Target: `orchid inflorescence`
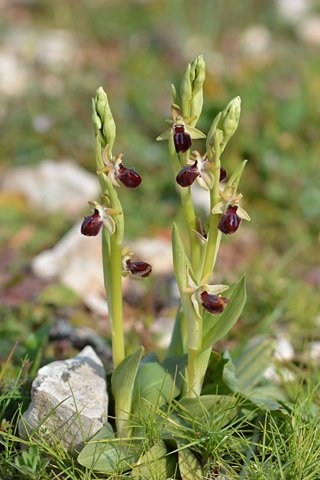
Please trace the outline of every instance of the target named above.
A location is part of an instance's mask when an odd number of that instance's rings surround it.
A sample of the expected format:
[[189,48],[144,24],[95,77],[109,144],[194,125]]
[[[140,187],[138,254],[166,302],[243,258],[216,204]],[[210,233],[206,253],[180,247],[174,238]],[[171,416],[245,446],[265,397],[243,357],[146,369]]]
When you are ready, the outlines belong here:
[[[203,331],[210,332],[219,320],[220,316],[226,314],[230,324],[238,319],[234,316],[241,310],[231,309],[235,288],[230,288],[231,294],[226,297],[220,294],[230,289],[228,285],[211,285],[209,282],[214,270],[222,234],[234,234],[238,229],[242,219],[250,220],[246,211],[240,206],[241,194],[236,191],[246,162],[242,162],[230,177],[221,163],[221,156],[228,142],[235,132],[239,121],[241,105],[240,96],[231,100],[225,109],[216,116],[207,135],[195,128],[203,107],[203,83],[205,79],[205,65],[201,55],[188,66],[182,82],[179,95],[172,85],[173,101],[171,109],[172,119],[167,120],[170,126],[157,140],[168,140],[170,157],[176,182],[179,190],[189,236],[189,256],[187,253],[175,224],[172,237],[174,270],[181,298],[181,304],[167,355],[186,354],[188,358],[184,380],[184,393],[189,397],[200,395],[210,356],[210,342],[204,345]],[[123,163],[123,153],[113,157],[112,151],[116,136],[116,127],[106,94],[100,86],[93,101],[93,113],[92,118],[96,136],[96,168],[102,190],[101,203],[94,201],[89,203],[93,213],[85,217],[81,227],[81,234],[94,237],[102,230],[103,265],[111,331],[115,375],[123,375],[129,392],[125,399],[118,392],[115,379],[113,386],[117,413],[121,411],[122,420],[118,422],[118,434],[122,435],[123,421],[130,418],[130,402],[134,379],[131,368],[127,375],[120,370],[129,358],[125,356],[122,310],[122,298],[121,279],[127,276],[143,279],[150,275],[152,268],[148,262],[131,260],[133,253],[128,247],[123,248],[124,215],[117,191],[121,184],[130,189],[137,189],[143,180],[134,168],[126,168]],[[191,194],[191,188],[195,181],[203,188],[209,192],[211,205],[209,217],[205,223],[195,215]],[[206,140],[206,152],[202,154],[195,150],[190,154],[194,140]],[[227,181],[223,191],[221,184]],[[206,329],[202,328],[206,321]]]

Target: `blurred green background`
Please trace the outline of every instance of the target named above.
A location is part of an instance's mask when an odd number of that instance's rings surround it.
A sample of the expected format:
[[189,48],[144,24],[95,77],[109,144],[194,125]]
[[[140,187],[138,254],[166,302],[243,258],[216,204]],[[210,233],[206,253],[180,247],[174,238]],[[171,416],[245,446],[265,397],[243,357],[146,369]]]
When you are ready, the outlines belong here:
[[[56,160],[70,158],[89,171],[94,172],[94,137],[91,122],[91,99],[100,84],[106,90],[117,126],[115,153],[124,153],[127,167],[134,166],[144,178],[143,185],[135,192],[121,192],[126,218],[127,235],[132,238],[170,232],[173,218],[182,218],[165,142],[156,143],[154,138],[166,128],[165,119],[170,117],[171,83],[179,85],[186,67],[198,54],[203,54],[207,65],[204,110],[197,127],[207,133],[216,114],[237,94],[242,98],[242,113],[239,128],[223,155],[224,166],[231,173],[244,158],[249,160],[239,188],[244,195],[243,205],[252,217],[250,224],[244,221],[236,236],[225,238],[217,268],[222,279],[233,283],[245,271],[248,279],[248,301],[241,320],[230,335],[228,347],[234,347],[239,339],[246,341],[256,334],[284,332],[298,353],[306,341],[319,339],[320,275],[319,249],[320,179],[319,155],[320,147],[320,1],[250,0],[87,0],[5,1],[1,3],[0,38],[0,119],[1,131],[0,170],[2,176],[9,168],[38,163],[45,158]],[[30,273],[30,260],[43,249],[53,247],[74,222],[62,214],[46,216],[41,210],[32,211],[19,196],[0,192],[1,344],[2,355],[7,353],[15,340],[23,344],[26,337],[54,317],[64,301],[41,302],[42,283]],[[72,302],[70,317],[80,324],[88,322],[98,329],[99,320],[76,301]],[[152,322],[152,302],[146,301],[148,313],[130,309],[133,316],[139,315],[147,328]],[[151,281],[148,295],[155,295]]]

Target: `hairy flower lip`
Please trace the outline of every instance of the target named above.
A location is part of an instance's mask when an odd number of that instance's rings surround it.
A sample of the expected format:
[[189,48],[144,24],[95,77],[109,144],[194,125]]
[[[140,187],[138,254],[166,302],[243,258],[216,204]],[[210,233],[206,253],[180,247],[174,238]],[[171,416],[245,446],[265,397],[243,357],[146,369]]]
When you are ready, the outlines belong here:
[[[199,285],[194,282],[187,266],[187,272],[186,270],[187,277],[187,281],[188,287],[184,288],[183,292],[191,294],[191,300],[195,311],[197,316],[200,317],[200,306],[206,307],[202,304],[209,295],[209,301],[211,296],[216,296],[220,293],[230,288],[226,285],[211,285],[207,284],[211,276],[211,273],[208,273],[202,280]],[[212,314],[219,313],[220,312],[215,312]],[[206,308],[210,313],[211,311]],[[221,298],[226,298],[224,297],[218,297]],[[228,299],[225,303],[227,303]]]
[[176,182],[182,187],[187,187],[192,185],[195,180],[200,174],[197,167],[197,160],[193,165],[189,166],[185,165],[183,169],[177,174],[176,178]]
[[174,131],[173,138],[176,151],[178,153],[182,152],[183,153],[187,151],[191,146],[192,142],[190,134],[185,131],[185,125],[174,125],[173,127]]
[[206,291],[203,291],[200,296],[201,300],[200,302],[204,309],[213,315],[222,313],[224,310],[226,304],[229,303],[229,299],[225,297],[222,297],[218,295],[210,294]]
[[103,221],[98,210],[96,209],[95,209],[93,214],[91,215],[85,215],[81,227],[81,234],[85,235],[86,236],[97,236],[103,224]]
[[238,206],[234,205],[229,205],[226,212],[222,214],[221,218],[218,224],[218,228],[222,233],[227,234],[231,234],[235,233],[238,229],[240,225],[241,221],[241,219],[237,214]]
[[138,187],[142,182],[142,178],[134,168],[125,168],[122,163],[119,163],[117,173],[117,177],[127,188],[134,189]]
[[126,264],[126,268],[132,275],[137,276],[142,278],[146,278],[151,274],[152,270],[152,266],[149,264],[145,262],[132,262],[128,259],[125,263]]
[[116,157],[114,157],[109,161],[107,150],[107,146],[102,153],[102,158],[106,166],[96,172],[100,174],[108,171],[108,176],[112,184],[119,187],[117,180],[120,180],[122,184],[128,188],[133,189],[137,188],[142,182],[142,179],[138,172],[133,168],[127,168],[123,166],[122,160],[123,154],[120,154]]
[[225,180],[227,177],[227,171],[222,167],[220,167],[220,177],[219,181],[221,182],[225,181]]

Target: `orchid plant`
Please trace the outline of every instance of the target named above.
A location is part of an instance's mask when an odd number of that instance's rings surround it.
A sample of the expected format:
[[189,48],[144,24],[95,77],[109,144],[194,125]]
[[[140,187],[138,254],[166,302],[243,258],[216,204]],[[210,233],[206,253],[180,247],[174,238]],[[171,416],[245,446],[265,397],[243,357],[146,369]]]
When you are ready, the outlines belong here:
[[[232,286],[210,283],[214,278],[216,261],[222,236],[236,233],[242,220],[251,220],[240,204],[242,196],[237,190],[246,161],[242,162],[229,177],[225,168],[221,164],[221,158],[226,146],[238,127],[241,107],[240,96],[231,100],[223,111],[216,116],[207,135],[196,128],[203,107],[203,85],[205,78],[205,64],[201,54],[187,68],[182,81],[179,95],[173,85],[172,119],[168,120],[170,127],[157,140],[167,140],[174,177],[181,200],[188,232],[189,245],[183,245],[177,225],[173,226],[172,239],[174,271],[181,299],[176,318],[171,341],[164,363],[145,360],[142,365],[143,346],[130,356],[126,356],[125,349],[122,307],[122,275],[142,279],[150,275],[153,267],[144,261],[132,262],[130,248],[123,245],[124,225],[124,215],[119,196],[122,188],[137,189],[143,180],[135,169],[125,167],[122,153],[113,154],[116,137],[116,127],[106,94],[100,86],[92,103],[96,145],[96,168],[102,191],[100,203],[93,201],[89,202],[93,214],[85,216],[81,229],[82,234],[88,236],[97,235],[102,228],[103,267],[111,333],[114,368],[111,382],[114,399],[117,434],[121,439],[131,437],[130,419],[137,410],[138,399],[145,398],[149,401],[148,382],[161,392],[161,402],[166,400],[163,389],[169,374],[173,379],[167,396],[199,397],[203,390],[208,365],[212,365],[212,346],[228,332],[239,318],[245,302],[245,288],[244,277]],[[209,218],[203,220],[196,216],[191,195],[191,186],[196,181],[209,193],[211,205]],[[205,150],[200,153],[192,148],[194,139],[205,139]],[[160,366],[162,375],[158,376]]]

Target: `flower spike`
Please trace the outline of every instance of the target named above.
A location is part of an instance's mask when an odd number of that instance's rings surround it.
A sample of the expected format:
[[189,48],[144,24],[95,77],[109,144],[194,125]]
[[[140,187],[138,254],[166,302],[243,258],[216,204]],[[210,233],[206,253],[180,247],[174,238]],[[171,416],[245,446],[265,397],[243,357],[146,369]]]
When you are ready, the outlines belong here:
[[203,158],[198,151],[194,151],[195,157],[186,160],[189,165],[191,162],[191,166],[186,166],[177,174],[176,180],[179,185],[183,187],[191,186],[196,178],[201,187],[207,190],[211,189],[214,183],[214,173],[213,173],[216,168],[211,161],[206,160],[206,154]]
[[228,298],[216,295],[230,288],[226,285],[210,285],[207,283],[210,279],[211,273],[207,274],[200,283],[198,286],[191,277],[189,272],[189,268],[187,266],[187,277],[188,287],[182,290],[187,293],[191,293],[191,299],[196,313],[199,318],[200,316],[200,306],[206,309],[209,313],[213,314],[217,314],[221,313],[224,309],[225,304],[229,302]]
[[239,204],[242,197],[242,193],[235,196],[235,189],[232,185],[228,190],[227,194],[221,191],[219,192],[221,197],[223,201],[215,205],[212,210],[212,214],[222,214],[221,218],[218,224],[218,228],[222,233],[226,234],[230,234],[235,233],[238,229],[240,225],[242,218],[250,222],[250,218],[248,214]]
[[108,172],[108,176],[112,184],[119,187],[117,180],[118,179],[128,188],[134,189],[138,187],[142,182],[141,176],[136,171],[134,168],[128,168],[130,169],[124,167],[122,161],[123,154],[119,154],[116,158],[114,156],[110,161],[108,157],[108,153],[107,146],[102,153],[102,157],[104,162],[106,166],[99,170],[97,174]]
[[86,236],[97,236],[103,224],[105,226],[111,236],[115,231],[115,222],[111,215],[119,215],[123,213],[118,210],[98,204],[98,202],[94,201],[89,203],[89,205],[93,211],[93,214],[89,216],[85,215],[83,222],[81,226],[81,233]]
[[131,262],[130,257],[135,252],[129,251],[129,247],[125,247],[122,251],[122,275],[127,276],[129,275],[135,278],[139,279],[148,277],[152,271],[152,266],[145,262]]
[[192,143],[192,139],[198,139],[205,138],[205,134],[199,130],[189,125],[187,125],[198,117],[194,116],[184,119],[180,113],[181,111],[179,106],[173,105],[172,110],[173,120],[166,120],[173,126],[157,137],[156,140],[159,141],[168,139],[171,131],[173,128],[173,136],[175,148],[177,153],[181,152],[184,153],[191,147]]

